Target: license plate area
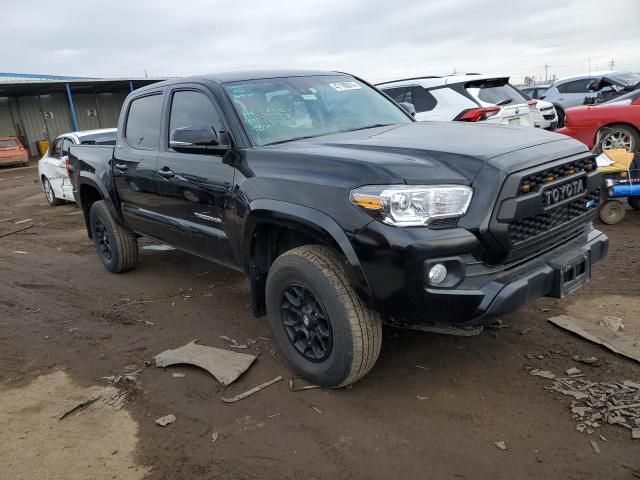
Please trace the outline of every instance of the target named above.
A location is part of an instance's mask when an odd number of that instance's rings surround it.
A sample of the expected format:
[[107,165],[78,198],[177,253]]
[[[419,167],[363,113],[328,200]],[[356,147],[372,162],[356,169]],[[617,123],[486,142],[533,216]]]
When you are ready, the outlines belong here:
[[508,119],[508,125],[513,126],[519,126],[521,123],[520,117],[514,117]]
[[568,261],[564,261],[560,263],[554,261],[554,288],[550,296],[557,298],[564,298],[590,281],[591,277],[591,261],[589,252],[586,252]]

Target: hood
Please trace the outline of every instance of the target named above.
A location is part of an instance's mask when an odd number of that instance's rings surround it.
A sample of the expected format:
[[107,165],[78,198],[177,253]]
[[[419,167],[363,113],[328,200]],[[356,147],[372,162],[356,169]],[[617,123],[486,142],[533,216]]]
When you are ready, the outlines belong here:
[[311,155],[325,158],[333,163],[347,175],[354,168],[346,168],[347,165],[361,164],[368,173],[373,167],[381,174],[379,182],[434,183],[471,183],[482,167],[488,164],[503,172],[528,167],[518,163],[510,153],[542,145],[563,143],[563,147],[558,146],[557,150],[566,153],[568,143],[575,154],[586,150],[584,145],[565,136],[539,129],[527,127],[513,127],[484,123],[444,122],[417,122],[405,124],[373,128],[324,136],[291,142],[267,148],[283,152]]

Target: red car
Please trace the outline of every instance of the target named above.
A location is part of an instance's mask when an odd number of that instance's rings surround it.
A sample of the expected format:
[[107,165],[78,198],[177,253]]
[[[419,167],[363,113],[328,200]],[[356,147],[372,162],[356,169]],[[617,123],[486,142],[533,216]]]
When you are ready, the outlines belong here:
[[566,109],[565,126],[556,131],[572,137],[584,143],[591,149],[595,146],[596,142],[600,141],[600,150],[612,148],[625,148],[631,151],[638,151],[640,147],[640,90],[636,90],[627,94],[601,104],[575,107]]
[[17,137],[11,136],[0,136],[0,166],[19,164],[28,165],[28,153]]

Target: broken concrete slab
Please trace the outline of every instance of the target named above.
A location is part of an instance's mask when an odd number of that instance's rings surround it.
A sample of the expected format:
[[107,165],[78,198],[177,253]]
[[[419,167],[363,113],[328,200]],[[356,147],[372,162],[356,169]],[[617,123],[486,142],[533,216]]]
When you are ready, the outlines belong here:
[[570,376],[578,375],[582,373],[582,371],[574,367],[572,367],[566,370],[566,374]]
[[185,345],[173,350],[168,350],[159,354],[154,357],[156,366],[162,368],[173,365],[180,364],[187,364],[197,366],[207,371],[221,383],[226,386],[230,384],[242,375],[251,365],[257,357],[252,355],[211,347],[196,344],[195,340]]
[[163,427],[170,424],[175,422],[176,421],[176,417],[174,415],[170,414],[159,418],[155,420],[155,423]]
[[637,338],[614,331],[609,328],[580,321],[572,317],[565,315],[549,318],[548,321],[561,328],[571,332],[592,342],[599,344],[616,353],[640,362],[640,343]]

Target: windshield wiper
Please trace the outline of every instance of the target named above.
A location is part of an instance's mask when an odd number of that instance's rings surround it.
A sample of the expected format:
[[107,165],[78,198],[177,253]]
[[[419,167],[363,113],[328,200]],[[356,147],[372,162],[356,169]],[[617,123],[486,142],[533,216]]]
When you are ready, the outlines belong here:
[[507,99],[497,102],[496,103],[497,107],[498,106],[506,105],[513,102],[513,100],[511,99]]
[[295,137],[288,139],[272,142],[263,145],[265,146],[269,146],[301,140],[323,136],[349,132],[360,130],[393,125],[394,124],[374,124],[366,126],[348,129],[325,133],[314,135]]

